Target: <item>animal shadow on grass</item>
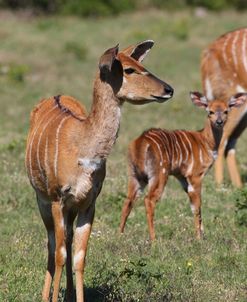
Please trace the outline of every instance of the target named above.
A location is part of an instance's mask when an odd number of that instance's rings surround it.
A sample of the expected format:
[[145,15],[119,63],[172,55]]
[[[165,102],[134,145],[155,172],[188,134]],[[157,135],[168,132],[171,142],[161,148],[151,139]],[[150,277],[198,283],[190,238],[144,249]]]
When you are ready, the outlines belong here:
[[[107,302],[106,296],[110,294],[109,291],[108,289],[106,293],[106,288],[104,287],[90,288],[92,287],[84,287],[85,302]],[[66,289],[64,288],[60,288],[58,302],[76,302],[76,291],[74,288],[74,296],[73,300],[67,300],[66,295]],[[52,292],[50,296],[49,302],[52,302]]]

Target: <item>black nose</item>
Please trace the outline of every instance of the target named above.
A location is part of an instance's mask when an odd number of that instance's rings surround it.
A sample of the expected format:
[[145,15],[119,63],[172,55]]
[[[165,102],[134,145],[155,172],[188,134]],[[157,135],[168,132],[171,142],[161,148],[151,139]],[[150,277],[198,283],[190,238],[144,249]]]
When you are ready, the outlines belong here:
[[173,96],[174,90],[170,85],[166,84],[165,87],[165,94],[169,94],[169,95]]
[[223,124],[223,120],[217,120],[216,123],[217,126],[222,126]]

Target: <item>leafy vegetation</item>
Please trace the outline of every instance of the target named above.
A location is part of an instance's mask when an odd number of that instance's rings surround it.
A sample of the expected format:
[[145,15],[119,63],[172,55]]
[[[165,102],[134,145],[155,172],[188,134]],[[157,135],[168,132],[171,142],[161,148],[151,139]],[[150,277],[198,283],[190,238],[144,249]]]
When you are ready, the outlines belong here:
[[[230,11],[218,14],[210,13],[200,18],[191,11],[185,11],[165,13],[160,10],[141,12],[103,19],[80,19],[73,17],[31,17],[6,11],[1,13],[0,84],[0,194],[0,301],[33,302],[40,301],[46,265],[46,233],[38,211],[33,190],[28,181],[24,166],[25,140],[29,125],[29,114],[34,105],[42,98],[63,93],[76,97],[90,109],[93,79],[97,69],[99,56],[108,48],[120,43],[120,48],[147,39],[155,39],[155,44],[145,60],[145,66],[174,87],[175,94],[172,100],[163,104],[152,104],[136,107],[125,103],[123,107],[119,137],[108,160],[106,178],[102,192],[97,201],[95,220],[88,250],[85,278],[85,289],[87,301],[94,302],[112,301],[157,302],[170,301],[221,302],[246,301],[247,285],[246,226],[235,222],[238,216],[245,212],[246,190],[236,191],[232,188],[227,177],[224,186],[216,190],[212,170],[205,178],[203,188],[203,201],[202,212],[206,238],[200,242],[194,239],[193,219],[187,198],[177,181],[171,177],[161,200],[156,207],[155,220],[157,240],[151,245],[149,241],[143,198],[138,200],[128,220],[125,233],[121,236],[118,231],[122,205],[127,192],[127,165],[126,154],[128,142],[150,127],[201,129],[204,123],[205,113],[192,106],[188,94],[189,90],[201,90],[199,67],[201,50],[214,39],[226,31],[246,25],[246,15]],[[247,174],[246,157],[247,131],[239,139],[237,153],[243,179],[246,187]],[[5,66],[25,66],[22,81],[16,80],[9,75]],[[60,298],[62,302],[65,292],[65,273],[61,285]]]
[[33,10],[34,12],[41,11],[52,13],[95,17],[104,16],[115,15],[129,11],[135,11],[144,10],[149,8],[153,8],[173,10],[177,10],[182,8],[201,7],[216,11],[232,8],[240,10],[247,8],[247,4],[246,0],[175,0],[171,1],[167,0],[123,0],[119,1],[111,0],[89,0],[91,1],[83,0],[55,0],[51,1],[47,0],[0,0],[0,6],[15,9],[19,9],[28,8]]

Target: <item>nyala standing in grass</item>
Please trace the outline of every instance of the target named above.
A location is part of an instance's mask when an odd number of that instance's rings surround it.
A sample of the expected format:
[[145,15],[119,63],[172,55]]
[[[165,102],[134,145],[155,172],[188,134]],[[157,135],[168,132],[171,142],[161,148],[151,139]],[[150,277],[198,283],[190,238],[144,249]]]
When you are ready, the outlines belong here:
[[202,237],[203,229],[201,213],[201,194],[202,180],[216,158],[223,131],[223,127],[227,120],[228,113],[232,107],[237,107],[242,105],[247,100],[247,93],[239,93],[232,97],[227,103],[221,100],[208,101],[207,98],[198,92],[191,93],[191,101],[197,106],[206,109],[208,115],[205,126],[201,131],[192,131],[180,130],[170,131],[162,129],[150,129],[146,131],[139,137],[129,144],[128,155],[129,164],[128,169],[128,194],[123,206],[120,229],[123,233],[126,222],[134,203],[138,196],[140,191],[148,185],[148,190],[144,200],[145,204],[150,237],[151,241],[155,239],[154,222],[154,211],[156,203],[161,197],[163,191],[168,179],[169,175],[173,175],[179,180],[190,199],[191,208],[194,216],[194,220],[196,231],[196,235],[199,240]]

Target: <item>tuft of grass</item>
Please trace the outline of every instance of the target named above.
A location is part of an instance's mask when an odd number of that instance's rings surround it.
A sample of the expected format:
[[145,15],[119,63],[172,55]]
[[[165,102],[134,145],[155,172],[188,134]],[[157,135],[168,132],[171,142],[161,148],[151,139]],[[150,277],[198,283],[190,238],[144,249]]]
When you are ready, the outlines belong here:
[[234,195],[236,208],[235,211],[236,218],[236,222],[238,225],[247,227],[247,188],[245,188],[238,190]]

